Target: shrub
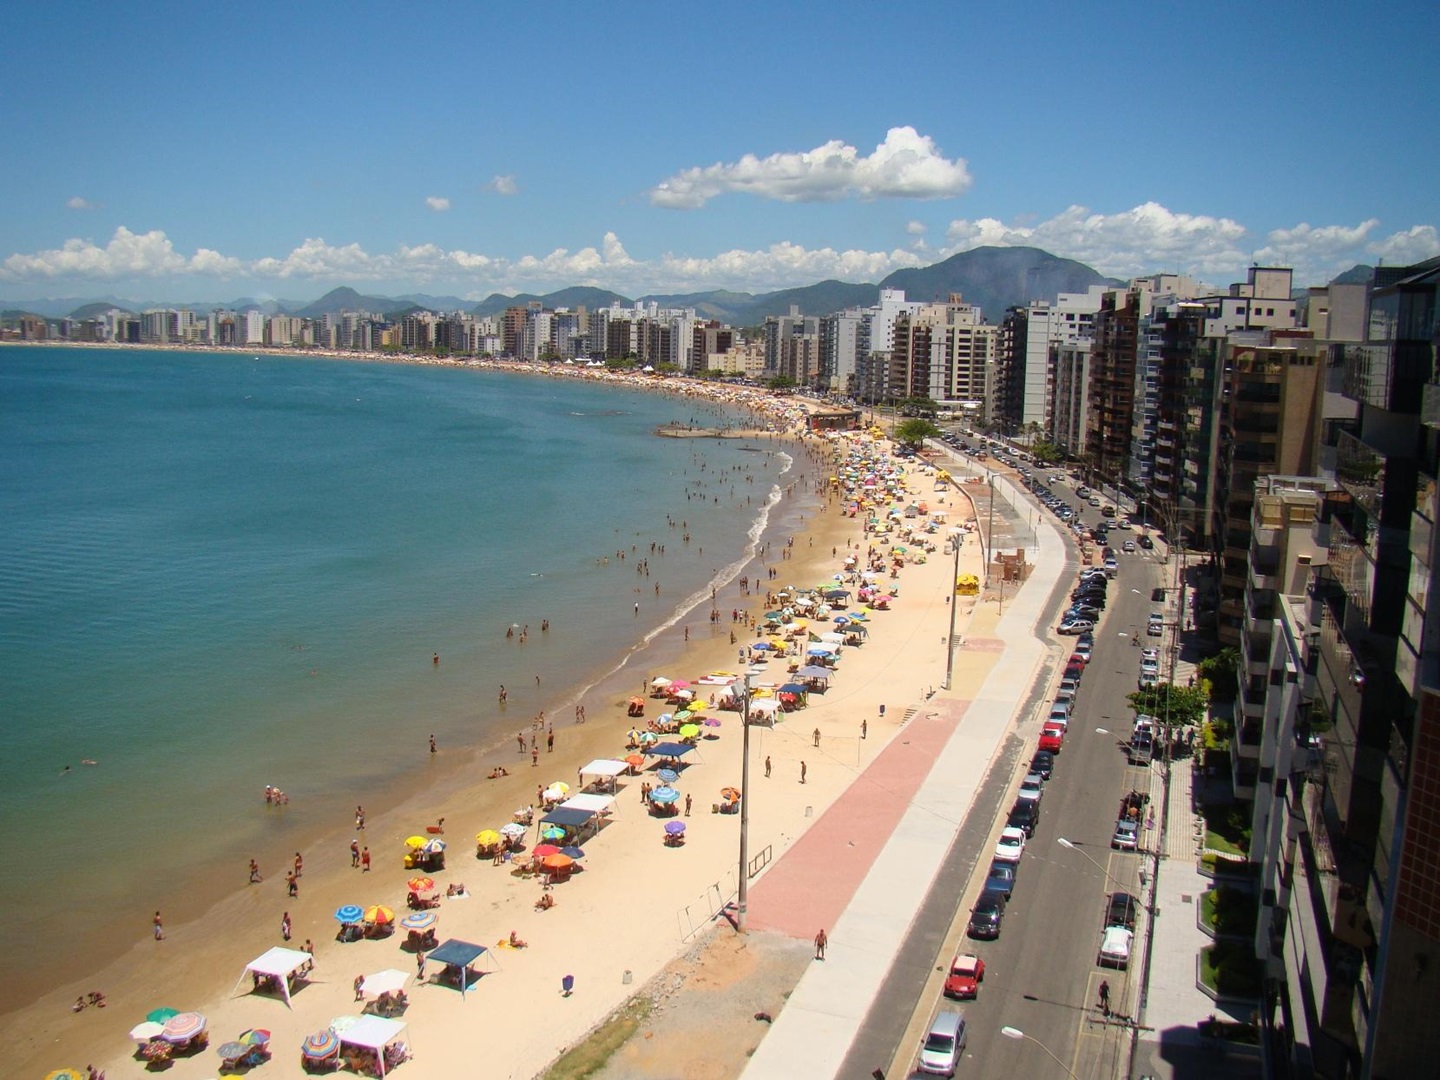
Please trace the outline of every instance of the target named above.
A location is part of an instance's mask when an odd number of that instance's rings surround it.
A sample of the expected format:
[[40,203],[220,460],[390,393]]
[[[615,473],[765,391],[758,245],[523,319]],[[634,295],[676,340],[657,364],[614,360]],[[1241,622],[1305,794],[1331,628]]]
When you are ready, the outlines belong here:
[[1262,968],[1248,946],[1240,943],[1219,942],[1201,949],[1201,977],[1203,982],[1220,996],[1247,998],[1259,996],[1262,986]]

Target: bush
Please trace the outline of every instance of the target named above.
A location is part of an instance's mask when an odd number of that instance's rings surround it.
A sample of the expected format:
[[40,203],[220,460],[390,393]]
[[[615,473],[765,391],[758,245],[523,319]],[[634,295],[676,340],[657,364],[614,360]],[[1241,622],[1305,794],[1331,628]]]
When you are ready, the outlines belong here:
[[1201,950],[1201,978],[1205,985],[1221,997],[1251,998],[1259,996],[1262,988],[1262,968],[1248,945],[1228,942],[1218,942]]
[[1252,937],[1255,931],[1258,915],[1258,906],[1253,895],[1249,890],[1223,885],[1217,885],[1206,891],[1202,898],[1202,916],[1207,924],[1216,934],[1243,937]]

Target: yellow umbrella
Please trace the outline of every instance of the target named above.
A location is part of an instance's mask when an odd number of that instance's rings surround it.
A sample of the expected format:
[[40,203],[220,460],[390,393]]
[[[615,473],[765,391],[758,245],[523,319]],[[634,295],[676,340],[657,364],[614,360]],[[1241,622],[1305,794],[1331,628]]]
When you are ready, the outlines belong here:
[[388,907],[381,905],[375,905],[366,909],[363,916],[365,922],[377,925],[392,925],[396,917],[394,911]]
[[706,702],[697,700],[696,702],[692,702],[687,708],[686,711],[692,714],[696,714],[702,712],[708,707]]
[[486,829],[476,834],[476,840],[478,844],[485,846],[493,845],[500,842],[501,838],[499,833],[492,829]]
[[407,887],[411,892],[420,893],[435,891],[436,885],[434,879],[427,876],[411,878],[407,883]]
[[555,790],[562,794],[567,794],[570,790],[568,783],[561,781],[556,781],[549,785],[549,790]]
[[425,837],[416,835],[412,835],[404,841],[405,845],[413,849],[423,847],[427,841]]
[[680,727],[678,733],[683,738],[690,738],[699,734],[699,725],[687,724]]

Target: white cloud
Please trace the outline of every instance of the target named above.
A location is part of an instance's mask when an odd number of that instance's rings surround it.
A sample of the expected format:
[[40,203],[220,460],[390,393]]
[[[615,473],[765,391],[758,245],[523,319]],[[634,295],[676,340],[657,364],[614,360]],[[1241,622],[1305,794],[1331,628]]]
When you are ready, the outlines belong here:
[[518,193],[518,184],[513,174],[500,174],[494,176],[487,186],[491,190],[503,196],[512,196]]
[[927,232],[928,226],[924,223],[917,220],[912,220],[907,223],[906,229],[907,233],[913,236],[922,236]]
[[430,196],[425,199],[426,204],[432,211],[439,212],[443,212],[447,211],[452,207],[449,198],[438,196]]
[[1422,225],[1379,239],[1370,239],[1380,223],[1372,218],[1353,226],[1299,224],[1291,228],[1270,230],[1263,246],[1251,248],[1248,229],[1232,219],[1174,212],[1152,201],[1119,214],[1098,214],[1076,205],[1034,226],[1008,226],[996,219],[956,220],[948,227],[949,254],[981,246],[1035,246],[1064,257],[1076,259],[1112,276],[1129,277],[1160,270],[1178,271],[1209,280],[1239,279],[1251,263],[1294,267],[1296,284],[1322,283],[1355,264],[1383,259],[1393,263],[1416,262],[1440,253],[1440,236],[1434,226]]
[[260,259],[251,264],[252,273],[259,277],[298,278],[338,278],[342,277],[370,280],[382,279],[389,270],[390,260],[385,257],[373,258],[357,244],[335,247],[328,244],[321,238],[308,238],[284,258],[269,257]]
[[776,153],[762,159],[747,153],[738,162],[686,169],[661,182],[648,193],[652,204],[663,207],[685,209],[701,208],[710,198],[733,191],[786,202],[830,201],[847,198],[901,198],[934,199],[961,195],[973,183],[964,159],[949,160],[939,153],[932,139],[906,126],[889,129],[883,142],[868,156],[861,156],[856,148],[834,139],[811,151]]
[[197,266],[175,251],[171,242],[163,232],[157,230],[137,235],[121,225],[106,246],[101,247],[88,240],[70,239],[60,248],[28,254],[15,253],[5,259],[0,275],[13,280],[45,279],[63,276],[102,279],[172,275],[188,272],[207,272],[212,263],[208,256]]
[[87,210],[96,208],[94,203],[80,196],[75,196],[66,201],[67,208],[74,210]]

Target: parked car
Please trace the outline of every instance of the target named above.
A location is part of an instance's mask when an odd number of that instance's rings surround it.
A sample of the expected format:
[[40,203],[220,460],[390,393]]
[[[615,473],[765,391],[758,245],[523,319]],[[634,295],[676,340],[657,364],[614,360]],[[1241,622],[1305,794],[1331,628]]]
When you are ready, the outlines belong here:
[[934,1075],[953,1076],[966,1044],[967,1031],[965,1019],[961,1013],[949,1010],[938,1013],[927,1032],[919,1054],[918,1067],[921,1072]]
[[1127,968],[1134,935],[1133,931],[1119,926],[1111,926],[1104,930],[1097,962],[1102,966],[1111,966],[1122,969]]
[[1080,680],[1078,676],[1067,675],[1061,678],[1060,689],[1062,691],[1068,690],[1078,692],[1078,689]]
[[1107,575],[1113,578],[1118,574],[1118,560],[1112,556],[1104,559],[1104,568]]
[[992,863],[985,882],[982,888],[982,892],[993,892],[1001,894],[1008,901],[1011,896],[1016,879],[1016,865],[996,858]]
[[999,895],[982,893],[972,911],[967,927],[967,933],[972,938],[992,940],[999,937],[1007,902]]
[[1057,629],[1057,633],[1064,635],[1073,635],[1094,629],[1096,620],[1089,618],[1076,617],[1064,620]]
[[978,986],[984,980],[985,966],[984,961],[972,954],[965,953],[954,956],[944,987],[944,995],[953,999],[962,1000],[975,999],[978,995]]
[[1128,818],[1121,818],[1117,820],[1111,843],[1112,849],[1134,851],[1138,850],[1138,822]]
[[1076,661],[1068,661],[1062,674],[1062,678],[1074,678],[1078,680],[1083,677],[1086,665],[1082,662]]
[[1150,550],[1154,548],[1154,543],[1150,536],[1142,533],[1137,542],[1142,549]]
[[1023,855],[1027,840],[1026,835],[1022,829],[1006,826],[1002,831],[994,849],[994,858],[1001,861],[1014,863],[1019,861]]
[[1047,782],[1052,774],[1054,763],[1054,755],[1047,751],[1037,751],[1032,758],[1030,768],[1031,772],[1040,774]]
[[1114,892],[1108,898],[1104,923],[1105,928],[1117,926],[1129,929],[1134,929],[1139,902],[1135,896],[1125,892]]
[[1040,773],[1030,770],[1022,780],[1017,796],[1019,800],[1039,802],[1043,798],[1044,780]]
[[1089,641],[1082,641],[1077,643],[1072,654],[1072,659],[1078,657],[1087,665],[1092,657],[1093,649],[1093,642]]
[[1039,803],[1033,800],[1023,799],[1017,799],[1007,818],[1007,826],[1019,828],[1025,831],[1028,837],[1032,835],[1039,816]]
[[1153,689],[1159,685],[1158,673],[1151,671],[1142,671],[1139,675],[1137,682],[1138,688],[1141,690]]
[[1058,689],[1054,701],[1055,705],[1063,705],[1072,713],[1073,713],[1077,691],[1072,689]]
[[1057,754],[1061,749],[1063,744],[1065,729],[1058,725],[1047,723],[1042,730],[1038,742],[1038,749],[1050,751]]
[[1146,632],[1148,636],[1162,636],[1164,631],[1164,626],[1163,615],[1160,613],[1152,613],[1149,617]]
[[1097,620],[1100,614],[1100,607],[1087,601],[1078,601],[1073,603],[1066,613],[1067,618]]
[[1144,647],[1141,652],[1142,660],[1142,666],[1147,662],[1155,663],[1158,671],[1159,649],[1152,647]]

